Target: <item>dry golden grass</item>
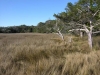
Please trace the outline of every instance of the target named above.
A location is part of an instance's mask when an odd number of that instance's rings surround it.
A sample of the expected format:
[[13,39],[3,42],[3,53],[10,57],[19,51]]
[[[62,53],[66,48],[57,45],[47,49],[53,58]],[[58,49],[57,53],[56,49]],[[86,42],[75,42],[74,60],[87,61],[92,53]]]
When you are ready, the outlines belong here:
[[[86,37],[82,39],[77,37],[73,37],[73,41],[70,44],[63,42],[58,35],[54,34],[47,34],[31,33],[27,33],[23,34],[21,33],[19,34],[0,34],[0,75],[100,75],[100,46],[100,38],[99,36],[94,38],[94,47],[92,51],[91,50],[90,51],[87,43],[87,39]],[[68,37],[70,36],[65,36],[65,38],[66,42],[68,41]]]

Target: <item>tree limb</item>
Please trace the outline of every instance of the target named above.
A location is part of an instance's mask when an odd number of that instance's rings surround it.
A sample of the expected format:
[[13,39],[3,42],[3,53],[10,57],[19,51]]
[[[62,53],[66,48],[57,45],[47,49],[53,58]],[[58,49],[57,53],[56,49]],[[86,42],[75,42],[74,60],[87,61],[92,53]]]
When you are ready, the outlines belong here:
[[86,26],[87,25],[83,25],[84,29],[85,29],[86,33],[89,33],[89,31]]
[[92,32],[93,34],[100,33],[100,31],[95,31],[97,32]]
[[68,31],[71,32],[76,30],[77,31],[85,31],[85,29],[72,29]]
[[79,13],[82,13],[82,9],[81,11],[78,7],[77,9]]
[[93,17],[99,12],[99,8],[93,15]]

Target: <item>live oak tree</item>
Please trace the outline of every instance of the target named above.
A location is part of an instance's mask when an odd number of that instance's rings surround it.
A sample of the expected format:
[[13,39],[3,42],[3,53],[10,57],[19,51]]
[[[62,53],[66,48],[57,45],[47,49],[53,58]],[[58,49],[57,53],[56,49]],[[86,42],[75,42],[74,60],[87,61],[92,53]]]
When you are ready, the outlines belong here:
[[[100,25],[100,20],[99,16],[100,8],[98,8],[98,5],[95,0],[89,0],[85,3],[80,4],[80,6],[78,5],[79,8],[77,8],[78,12],[79,20],[80,21],[76,22],[76,26],[77,25],[81,26],[81,29],[78,30],[85,31],[88,37],[88,43],[90,48],[92,49],[92,35],[94,32],[93,31],[93,27],[98,26],[96,25]],[[83,0],[79,0],[81,1]]]
[[70,26],[71,29],[69,30],[75,31],[73,30],[82,31],[86,32],[86,33],[88,37],[88,43],[91,50],[92,48],[92,35],[93,33],[97,33],[100,32],[100,31],[93,32],[93,28],[97,26],[97,28],[100,24],[100,0],[79,0],[76,4],[68,3],[66,8],[66,12],[63,12],[59,14],[54,14],[55,16],[61,20],[68,26]]

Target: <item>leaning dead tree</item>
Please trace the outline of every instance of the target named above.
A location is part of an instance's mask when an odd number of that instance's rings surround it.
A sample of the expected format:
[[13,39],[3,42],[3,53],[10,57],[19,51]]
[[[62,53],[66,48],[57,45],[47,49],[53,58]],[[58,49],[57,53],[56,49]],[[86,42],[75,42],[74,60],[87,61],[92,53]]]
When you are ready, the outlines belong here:
[[[66,25],[61,21],[59,20],[61,19],[56,19],[56,24],[54,28],[55,29],[57,33],[55,34],[59,35],[65,44],[68,43],[69,45],[72,41],[72,35],[68,37],[68,41],[66,42],[64,37],[61,31],[62,31],[65,26],[66,28]],[[60,24],[60,25],[59,26],[59,24]]]
[[96,17],[98,14],[99,11],[100,13],[100,9],[99,9],[94,12],[91,11],[92,7],[89,3],[86,8],[85,6],[85,10],[78,9],[80,14],[80,21],[78,22],[71,22],[70,25],[72,25],[81,26],[81,30],[80,28],[73,29],[69,31],[72,31],[77,30],[78,31],[82,31],[86,32],[86,33],[88,37],[88,44],[91,50],[92,50],[92,34],[97,33],[99,33],[100,31],[93,32],[93,28],[98,25],[100,25],[100,19],[96,19]]
[[59,36],[60,36],[63,41],[64,41],[64,37],[62,33],[61,34],[62,27],[61,29],[58,25],[60,21],[59,19],[56,19],[56,24],[54,28]]

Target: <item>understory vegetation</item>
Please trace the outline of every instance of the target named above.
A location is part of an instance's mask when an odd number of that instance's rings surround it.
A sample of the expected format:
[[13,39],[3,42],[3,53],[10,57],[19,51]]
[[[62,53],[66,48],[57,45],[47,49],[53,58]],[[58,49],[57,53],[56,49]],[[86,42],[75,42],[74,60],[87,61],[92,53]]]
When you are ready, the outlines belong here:
[[0,34],[0,75],[100,75],[100,66],[100,36],[94,36],[93,39],[93,50],[90,50],[90,49],[87,42],[87,37],[79,38],[81,37],[72,36],[72,42],[70,43],[68,42],[70,35],[64,34],[65,40],[67,42],[62,41],[60,37],[58,35],[54,34],[49,34],[31,33],[17,33],[15,34]]

